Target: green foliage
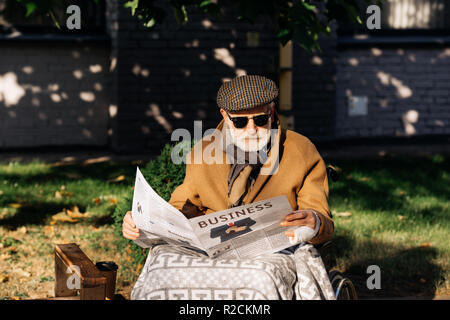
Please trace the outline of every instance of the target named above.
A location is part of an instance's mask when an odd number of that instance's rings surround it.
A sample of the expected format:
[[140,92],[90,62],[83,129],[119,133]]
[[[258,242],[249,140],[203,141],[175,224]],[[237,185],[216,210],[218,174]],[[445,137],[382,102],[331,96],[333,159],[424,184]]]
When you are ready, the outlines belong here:
[[59,9],[65,12],[65,8],[69,5],[67,1],[55,0],[8,0],[6,3],[6,13],[8,16],[8,10],[18,10],[25,9],[25,16],[29,17],[33,15],[38,15],[46,17],[50,17],[53,22],[58,29],[60,29],[60,22],[59,22],[56,14],[56,10]]
[[[360,9],[357,0],[323,0],[319,1],[309,0],[232,0],[231,4],[235,9],[237,20],[249,22],[253,24],[260,19],[266,20],[273,28],[281,44],[285,44],[292,39],[305,49],[310,52],[314,49],[320,50],[318,39],[321,34],[330,35],[330,24],[334,21],[341,21],[362,23],[359,13]],[[195,8],[217,20],[223,18],[221,11],[225,5],[220,3],[214,3],[210,0],[170,0],[170,5],[174,11],[174,15],[179,24],[188,23],[190,10]],[[156,5],[157,0],[130,0],[123,5],[130,9],[132,16],[136,14],[144,26],[152,28],[163,22],[168,14],[164,8]],[[371,0],[362,0],[368,4]]]
[[[144,27],[152,28],[163,23],[171,11],[179,24],[189,23],[189,12],[194,9],[198,10],[202,13],[210,16],[215,20],[223,19],[222,9],[230,3],[235,10],[237,20],[244,21],[254,24],[258,21],[264,20],[271,25],[281,44],[285,45],[288,41],[293,40],[309,52],[315,49],[321,50],[318,44],[319,35],[330,35],[330,24],[334,21],[342,21],[361,24],[362,20],[359,16],[361,9],[358,4],[368,5],[371,3],[382,4],[382,0],[257,0],[232,0],[226,4],[210,0],[171,0],[167,1],[149,0],[127,0],[121,2],[124,7],[129,9],[131,14],[138,17]],[[38,14],[51,17],[56,26],[60,28],[55,12],[55,8],[66,8],[69,3],[65,0],[7,0],[7,8],[14,10],[14,5],[20,4],[24,10],[24,15],[28,17],[33,14]],[[99,0],[92,0],[97,4]]]
[[[183,182],[185,174],[185,167],[184,163],[176,164],[172,161],[171,155],[173,146],[168,143],[162,150],[161,154],[158,158],[149,162],[144,168],[140,168],[143,175],[152,187],[164,200],[168,201],[175,188]],[[138,246],[131,241],[122,237],[122,220],[127,211],[131,211],[133,195],[133,191],[130,187],[130,191],[125,197],[119,201],[115,211],[113,215],[115,231],[119,239],[117,243],[119,250],[125,250],[129,254],[131,266],[144,265],[147,254],[147,250]]]
[[[67,0],[6,0],[2,9],[2,3],[0,0],[0,15],[4,15],[7,19],[18,14],[23,14],[26,18],[39,17],[46,19],[50,19],[57,28],[61,30],[61,25],[66,17],[66,10],[70,5],[77,4],[77,1]],[[97,5],[99,4],[99,0],[90,0]],[[83,15],[81,15],[81,16],[83,20]]]

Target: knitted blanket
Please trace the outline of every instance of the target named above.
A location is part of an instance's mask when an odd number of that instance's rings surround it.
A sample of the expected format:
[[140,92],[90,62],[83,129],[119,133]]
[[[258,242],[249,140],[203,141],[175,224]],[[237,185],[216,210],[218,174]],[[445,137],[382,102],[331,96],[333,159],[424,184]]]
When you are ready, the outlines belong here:
[[335,298],[328,276],[319,253],[312,245],[308,244],[298,247],[293,254],[276,253],[243,260],[219,258],[211,259],[203,253],[186,248],[164,244],[158,244],[151,247],[144,267],[132,291],[131,299],[138,300],[161,299],[197,300],[201,299],[210,300],[222,299],[227,300],[276,300],[281,299],[314,300],[321,299],[334,300]]

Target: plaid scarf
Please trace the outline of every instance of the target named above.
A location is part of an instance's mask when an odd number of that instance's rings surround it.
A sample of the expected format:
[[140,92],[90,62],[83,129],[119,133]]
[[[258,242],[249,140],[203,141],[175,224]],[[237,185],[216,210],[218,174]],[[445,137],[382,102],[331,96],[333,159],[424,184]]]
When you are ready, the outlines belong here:
[[231,168],[228,177],[228,196],[229,208],[239,206],[243,204],[243,199],[254,184],[262,166],[265,162],[267,160],[271,145],[270,140],[264,148],[258,151],[252,152],[247,152],[242,150],[233,143],[229,132],[230,128],[224,123],[224,129],[226,133],[223,135],[225,139],[224,144],[226,152],[232,162]]

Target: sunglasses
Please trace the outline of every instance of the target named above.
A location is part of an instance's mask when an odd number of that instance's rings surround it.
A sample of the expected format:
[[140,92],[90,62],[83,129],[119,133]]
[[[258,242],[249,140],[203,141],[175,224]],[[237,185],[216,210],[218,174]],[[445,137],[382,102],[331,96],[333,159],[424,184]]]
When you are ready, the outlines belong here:
[[230,116],[227,111],[226,113],[228,117],[231,121],[232,121],[234,126],[239,129],[245,128],[247,126],[249,119],[253,119],[254,122],[256,126],[265,126],[267,123],[271,115],[271,113],[259,115],[252,117],[230,117]]

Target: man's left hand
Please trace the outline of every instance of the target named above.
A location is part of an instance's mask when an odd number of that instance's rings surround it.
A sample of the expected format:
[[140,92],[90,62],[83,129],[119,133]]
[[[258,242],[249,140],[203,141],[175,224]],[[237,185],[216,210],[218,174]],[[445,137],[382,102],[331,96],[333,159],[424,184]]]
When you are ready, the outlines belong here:
[[[285,220],[280,223],[281,226],[289,227],[292,226],[305,226],[309,227],[314,230],[316,225],[316,220],[314,212],[311,210],[300,210],[292,212],[285,217]],[[290,230],[285,232],[285,235],[289,237],[294,237],[294,231]]]

